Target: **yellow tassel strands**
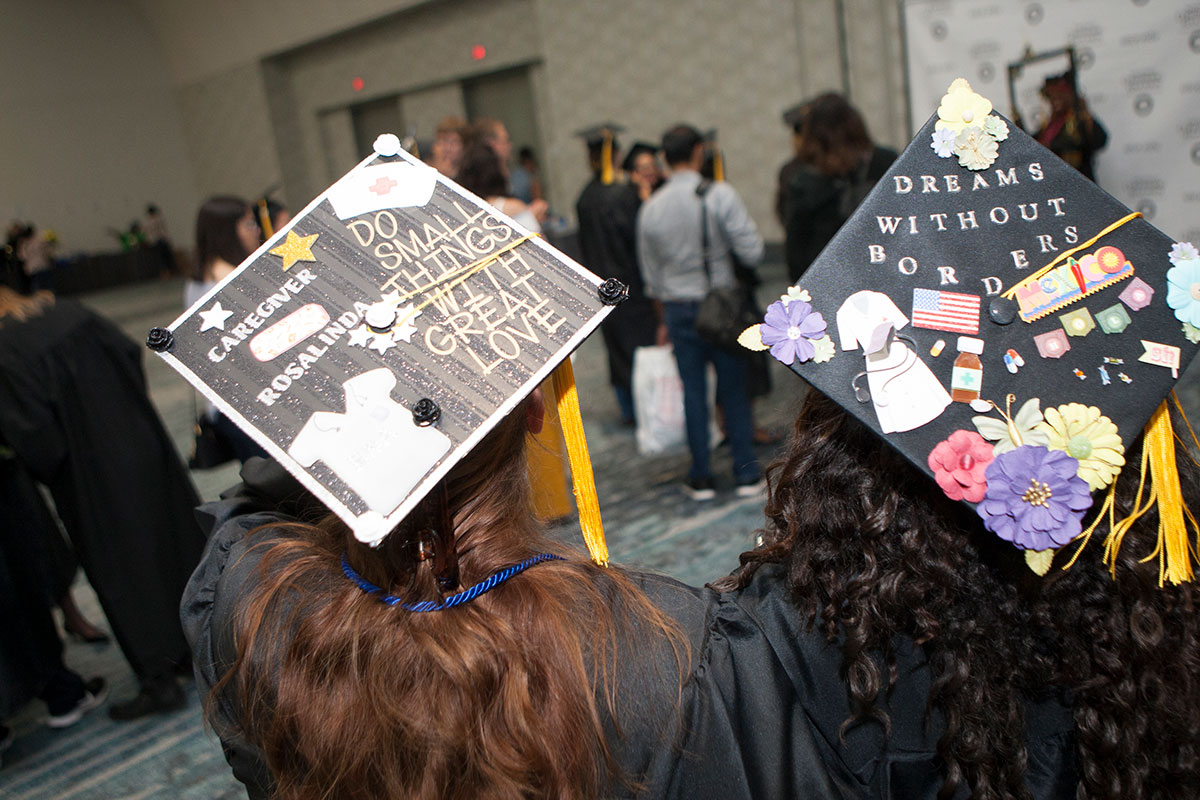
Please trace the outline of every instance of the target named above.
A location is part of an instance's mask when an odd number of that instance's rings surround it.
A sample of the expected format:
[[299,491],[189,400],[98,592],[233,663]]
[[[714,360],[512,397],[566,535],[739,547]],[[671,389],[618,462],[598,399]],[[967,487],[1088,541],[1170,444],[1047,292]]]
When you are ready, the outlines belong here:
[[609,558],[599,507],[593,472],[587,447],[571,360],[567,358],[552,372],[552,382],[572,475],[572,479],[582,534],[592,560],[598,565],[606,566]]
[[[1197,552],[1189,540],[1188,523],[1197,534],[1200,544],[1200,526],[1191,511],[1184,505],[1176,463],[1175,435],[1170,419],[1167,402],[1163,401],[1144,428],[1144,434],[1139,483],[1132,513],[1118,521],[1115,517],[1115,480],[1094,522],[1078,538],[1081,543],[1076,553],[1062,569],[1068,569],[1072,566],[1098,526],[1108,519],[1109,531],[1105,541],[1104,559],[1115,578],[1116,558],[1125,536],[1135,522],[1154,506],[1158,513],[1158,533],[1155,548],[1142,560],[1142,564],[1156,558],[1159,565],[1159,585],[1188,583],[1195,577],[1192,561]],[[1172,391],[1172,396],[1189,431],[1191,427]]]

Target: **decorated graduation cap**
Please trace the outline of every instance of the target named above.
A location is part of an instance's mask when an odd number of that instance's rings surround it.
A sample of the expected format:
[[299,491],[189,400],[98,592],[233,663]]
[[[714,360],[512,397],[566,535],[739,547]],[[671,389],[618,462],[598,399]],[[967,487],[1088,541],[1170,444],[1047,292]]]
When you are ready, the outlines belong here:
[[[953,498],[973,505],[987,528],[1025,551],[1030,566],[1044,575],[1056,550],[1092,534],[1081,525],[1087,511],[1101,509],[1095,520],[1109,517],[1117,545],[1124,522],[1111,521],[1112,488],[1122,467],[1143,470],[1147,496],[1159,500],[1161,576],[1172,583],[1192,578],[1185,519],[1174,462],[1174,446],[1165,399],[1200,342],[1200,259],[1192,245],[1174,242],[992,110],[992,104],[960,78],[950,86],[937,111],[810,267],[801,283],[768,308],[764,322],[742,334],[746,347],[765,349],[884,438]],[[1145,430],[1144,463],[1125,464],[1125,451]]]
[[147,343],[346,522],[358,540],[374,544],[387,535],[490,430],[551,374],[575,480],[581,524],[592,558],[603,564],[607,556],[568,356],[626,294],[619,283],[604,282],[495,209],[403,151],[394,135],[378,138],[374,153],[315,199],[206,296],[166,328],[153,328]]
[[576,135],[584,139],[591,159],[598,161],[600,166],[602,183],[607,184],[613,183],[613,154],[617,147],[616,136],[624,130],[622,126],[610,122],[606,122],[576,131]]

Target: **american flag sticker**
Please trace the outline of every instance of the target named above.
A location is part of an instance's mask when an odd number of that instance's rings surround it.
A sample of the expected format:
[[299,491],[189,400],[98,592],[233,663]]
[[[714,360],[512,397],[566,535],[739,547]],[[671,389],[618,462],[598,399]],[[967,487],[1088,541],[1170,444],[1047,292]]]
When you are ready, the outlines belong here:
[[932,329],[967,334],[977,334],[979,329],[980,296],[974,295],[917,288],[914,287],[911,319],[914,327]]

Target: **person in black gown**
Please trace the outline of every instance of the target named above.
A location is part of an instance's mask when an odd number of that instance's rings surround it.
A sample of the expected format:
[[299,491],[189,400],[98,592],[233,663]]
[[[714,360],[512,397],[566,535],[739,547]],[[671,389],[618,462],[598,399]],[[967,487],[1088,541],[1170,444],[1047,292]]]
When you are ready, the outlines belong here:
[[54,298],[47,293],[24,299],[0,286],[0,434],[34,479],[47,486],[80,562],[110,624],[114,637],[141,684],[138,696],[110,707],[110,716],[123,720],[181,707],[185,700],[175,672],[190,662],[190,654],[177,616],[181,592],[205,545],[192,513],[199,499],[177,451],[147,394],[140,347],[112,324],[74,301]]
[[[635,227],[638,210],[643,200],[639,193],[640,183],[616,181],[611,177],[617,154],[616,140],[608,127],[585,132],[591,178],[580,194],[576,206],[579,228],[579,242],[582,264],[602,278],[616,278],[629,288],[629,299],[618,307],[600,326],[608,357],[610,382],[617,398],[623,422],[628,425],[636,423],[632,394],[632,371],[635,348],[656,345],[659,325],[653,302],[645,296],[637,259]],[[604,140],[608,136],[607,150]]]

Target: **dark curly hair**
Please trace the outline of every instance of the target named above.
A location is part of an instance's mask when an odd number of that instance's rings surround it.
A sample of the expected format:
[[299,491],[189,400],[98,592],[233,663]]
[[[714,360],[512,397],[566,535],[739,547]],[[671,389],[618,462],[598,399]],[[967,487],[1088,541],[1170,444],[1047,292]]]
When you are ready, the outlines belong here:
[[[1102,528],[1071,569],[1059,570],[1079,545],[1062,548],[1047,578],[1038,578],[1024,564],[1021,552],[987,532],[971,509],[950,499],[864,425],[814,390],[799,414],[786,453],[768,469],[770,491],[762,546],[741,556],[741,567],[721,583],[725,590],[745,586],[760,564],[782,563],[798,611],[840,646],[853,714],[842,729],[866,718],[889,724],[875,700],[895,682],[891,645],[894,635],[907,636],[925,649],[933,681],[927,709],[940,711],[946,725],[938,743],[945,779],[940,796],[949,797],[965,783],[976,798],[1030,797],[1023,780],[1028,757],[1023,743],[1026,702],[1058,697],[1074,709],[1080,799],[1200,796],[1200,627],[1194,609],[1196,590],[1191,584],[1159,588],[1157,563],[1139,563],[1155,547],[1158,518],[1152,510],[1132,526],[1117,557],[1115,581],[1103,559]],[[1135,466],[1119,476],[1116,493],[1118,514],[1130,511],[1139,479]],[[1185,499],[1200,498],[1199,472],[1191,462],[1179,464]],[[1128,464],[1139,464],[1140,440],[1127,453]]]

